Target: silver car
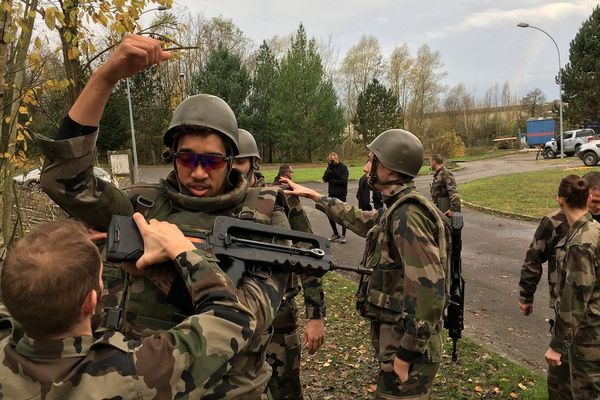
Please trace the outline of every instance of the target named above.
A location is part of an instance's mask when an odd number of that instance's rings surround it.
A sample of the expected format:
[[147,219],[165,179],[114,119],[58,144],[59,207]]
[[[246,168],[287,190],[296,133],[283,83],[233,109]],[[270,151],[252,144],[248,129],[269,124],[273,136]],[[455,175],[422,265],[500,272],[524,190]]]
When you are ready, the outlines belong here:
[[[36,168],[24,173],[16,175],[13,178],[14,183],[19,187],[23,188],[34,189],[39,188],[40,184],[41,172],[41,168]],[[114,178],[107,172],[103,169],[98,167],[94,167],[93,172],[95,177],[104,181],[112,184],[118,187],[118,181]]]
[[582,145],[581,146],[577,154],[578,156],[583,162],[586,166],[593,166],[597,165],[600,159],[600,140],[594,140]]

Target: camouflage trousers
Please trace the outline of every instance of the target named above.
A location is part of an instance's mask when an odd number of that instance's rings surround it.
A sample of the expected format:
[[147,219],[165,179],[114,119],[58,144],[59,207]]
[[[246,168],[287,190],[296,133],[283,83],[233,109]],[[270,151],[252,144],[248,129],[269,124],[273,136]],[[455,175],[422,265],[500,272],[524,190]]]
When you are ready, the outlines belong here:
[[[391,325],[381,325],[376,322],[372,322],[371,329],[372,340],[377,357],[378,356],[380,369],[377,382],[377,390],[375,394],[375,399],[380,400],[390,400],[394,399],[413,400],[426,400],[430,398],[434,379],[440,364],[439,362],[417,363],[411,365],[408,380],[402,384],[393,369],[393,361],[401,338]],[[439,335],[436,335],[432,340],[439,340]]]
[[267,362],[271,365],[273,372],[268,387],[273,400],[299,400],[303,399],[300,380],[300,358],[301,350],[300,337],[297,324],[298,312],[294,299],[287,299],[282,304],[273,322],[274,333],[270,342],[267,348]]
[[571,369],[570,376],[571,374],[572,398],[575,400],[585,400],[600,399],[600,346],[596,345],[574,345],[569,348],[569,362]]
[[560,366],[548,366],[547,373],[548,400],[572,400],[573,398],[571,388],[570,366],[567,357],[563,357],[562,362]]

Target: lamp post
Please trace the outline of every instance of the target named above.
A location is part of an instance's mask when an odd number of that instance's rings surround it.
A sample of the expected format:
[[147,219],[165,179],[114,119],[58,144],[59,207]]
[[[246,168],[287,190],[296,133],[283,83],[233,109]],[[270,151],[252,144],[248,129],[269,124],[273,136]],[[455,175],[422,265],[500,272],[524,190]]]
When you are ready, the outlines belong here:
[[[134,183],[139,181],[139,168],[136,142],[134,122],[130,86],[130,81],[129,76],[126,80],[126,86],[128,103],[130,120],[131,132],[132,147],[133,157],[133,179]],[[142,15],[148,12],[155,11],[164,11],[170,8],[166,6],[161,6],[146,10],[139,14],[138,18]]]
[[550,38],[554,44],[556,48],[558,56],[558,74],[559,96],[559,110],[560,132],[560,155],[561,159],[564,158],[564,153],[563,120],[563,112],[562,91],[561,68],[560,51],[558,46],[556,42],[552,36],[542,29],[524,22],[522,22],[516,25],[522,28],[530,28],[535,29],[540,31]]

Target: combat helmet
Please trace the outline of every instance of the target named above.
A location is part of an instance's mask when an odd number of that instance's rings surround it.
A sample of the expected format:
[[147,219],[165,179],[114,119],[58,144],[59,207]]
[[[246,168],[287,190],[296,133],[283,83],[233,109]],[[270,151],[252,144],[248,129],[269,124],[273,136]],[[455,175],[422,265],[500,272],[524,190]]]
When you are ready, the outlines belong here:
[[257,157],[260,161],[261,159],[259,152],[256,141],[251,133],[246,130],[242,129],[238,129],[239,142],[238,146],[239,154],[235,158]]
[[367,147],[377,158],[378,161],[387,168],[411,177],[416,177],[422,165],[424,152],[422,143],[415,135],[405,130],[399,129],[390,129],[377,136]]
[[164,143],[167,147],[172,148],[174,144],[175,136],[177,129],[182,126],[192,126],[212,129],[224,135],[233,142],[233,155],[239,154],[239,137],[236,116],[228,104],[220,98],[212,95],[204,94],[198,94],[187,98],[176,108],[174,112],[168,128],[163,138]]

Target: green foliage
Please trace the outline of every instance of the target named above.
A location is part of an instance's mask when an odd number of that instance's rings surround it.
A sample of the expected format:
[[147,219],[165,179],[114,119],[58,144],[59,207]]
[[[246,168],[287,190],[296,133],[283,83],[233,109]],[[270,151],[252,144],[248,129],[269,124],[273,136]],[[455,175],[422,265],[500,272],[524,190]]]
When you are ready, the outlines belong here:
[[582,25],[579,31],[570,44],[569,62],[562,70],[562,80],[564,95],[568,104],[565,115],[569,121],[576,125],[580,125],[587,122],[598,122],[600,118],[600,65],[598,61],[600,57],[600,7],[596,6],[591,15]]
[[195,93],[205,93],[214,95],[220,97],[228,103],[234,112],[241,127],[246,125],[244,105],[246,101],[251,85],[251,79],[247,69],[242,63],[240,56],[219,45],[215,50],[211,52],[205,65],[192,79],[192,86]]
[[[159,156],[163,149],[162,137],[167,128],[170,117],[169,100],[168,96],[164,91],[164,85],[162,81],[162,75],[157,67],[153,66],[138,73],[130,78],[130,87],[132,98],[132,103],[138,155],[140,161],[155,164],[159,163],[160,157]],[[119,112],[124,113],[128,117],[128,107],[123,108],[119,108]],[[130,132],[129,128],[126,132]]]
[[357,101],[357,106],[355,116],[352,121],[354,125],[354,129],[358,134],[357,143],[368,144],[379,134],[388,129],[398,128],[402,126],[403,120],[401,111],[398,106],[396,97],[391,90],[382,85],[377,79],[373,79],[367,86],[365,90],[359,94]]
[[345,124],[342,109],[338,102],[332,82],[326,77],[315,39],[308,40],[302,24],[292,40],[291,47],[279,64],[278,72],[273,81],[273,88],[269,118],[272,122],[275,130],[282,137],[277,147],[281,152],[281,158],[312,161],[313,156],[323,151],[328,151],[341,142]]
[[430,151],[430,154],[441,154],[445,158],[449,158],[463,156],[465,153],[465,146],[462,140],[455,130],[445,130],[432,138],[428,147]]
[[264,40],[256,54],[255,65],[252,81],[252,89],[248,99],[248,128],[255,138],[259,147],[259,150],[265,162],[272,162],[273,158],[273,145],[276,141],[276,133],[269,118],[269,113],[273,91],[272,81],[277,72],[277,62],[270,47]]
[[107,155],[107,151],[122,149],[128,147],[127,144],[130,137],[130,126],[129,121],[128,106],[125,89],[124,90],[125,82],[121,82],[109,98],[100,123],[100,133],[97,140],[98,155],[101,159],[105,159]]

